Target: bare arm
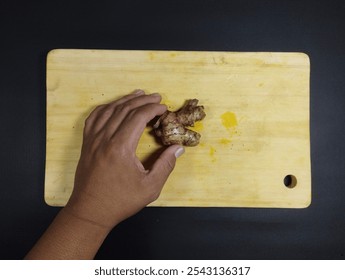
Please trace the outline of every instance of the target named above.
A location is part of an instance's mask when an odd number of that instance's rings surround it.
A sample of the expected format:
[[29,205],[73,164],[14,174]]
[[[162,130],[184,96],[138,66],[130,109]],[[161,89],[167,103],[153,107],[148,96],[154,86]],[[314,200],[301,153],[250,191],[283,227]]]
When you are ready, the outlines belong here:
[[165,182],[175,166],[176,158],[184,152],[183,148],[176,145],[168,147],[160,156],[154,164],[151,170],[146,170],[135,154],[139,139],[147,123],[157,115],[163,114],[167,109],[165,105],[159,104],[162,98],[158,95],[147,95],[140,90],[108,104],[99,106],[90,114],[85,124],[82,150],[75,177],[74,189],[70,199],[41,238],[27,255],[25,259],[90,259],[94,257],[109,232],[120,222],[136,213],[158,198]]

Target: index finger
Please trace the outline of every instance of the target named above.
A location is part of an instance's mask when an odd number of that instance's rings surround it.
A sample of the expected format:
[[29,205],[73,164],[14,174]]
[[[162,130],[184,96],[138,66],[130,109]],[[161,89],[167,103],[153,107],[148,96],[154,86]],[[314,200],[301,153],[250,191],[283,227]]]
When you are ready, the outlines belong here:
[[167,110],[167,106],[163,104],[151,103],[137,108],[137,109],[131,111],[126,118],[122,123],[119,128],[116,134],[116,137],[124,137],[122,140],[126,142],[131,148],[135,150],[138,144],[140,138],[148,122],[152,120],[155,117],[163,114]]

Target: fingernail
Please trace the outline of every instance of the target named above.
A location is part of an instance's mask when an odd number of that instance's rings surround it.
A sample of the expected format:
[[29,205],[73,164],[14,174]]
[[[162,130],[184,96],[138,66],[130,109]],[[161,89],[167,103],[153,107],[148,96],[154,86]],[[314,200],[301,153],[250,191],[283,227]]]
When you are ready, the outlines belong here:
[[177,158],[181,156],[185,151],[186,150],[182,147],[179,147],[175,152],[175,157]]
[[142,95],[146,93],[144,91],[140,89],[136,89],[132,94],[135,95]]

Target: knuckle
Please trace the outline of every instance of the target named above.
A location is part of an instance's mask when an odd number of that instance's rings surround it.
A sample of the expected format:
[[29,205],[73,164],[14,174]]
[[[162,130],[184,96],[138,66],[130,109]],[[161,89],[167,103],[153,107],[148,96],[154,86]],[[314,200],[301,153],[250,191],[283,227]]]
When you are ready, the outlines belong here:
[[102,117],[107,118],[111,116],[113,112],[114,111],[110,108],[108,108],[104,110],[102,114]]
[[89,116],[89,117],[85,119],[84,124],[84,135],[87,135],[90,131],[93,125],[94,119],[95,118],[93,118]]
[[104,105],[98,105],[91,113],[91,115],[95,115],[102,111],[106,106],[107,105],[102,104]]
[[93,118],[93,117],[94,116],[90,115],[85,119],[84,124],[86,126],[90,125],[89,124]]
[[94,120],[99,113],[105,106],[106,105],[100,105],[96,107],[88,116],[85,120],[85,125],[88,124]]
[[122,104],[118,106],[117,105],[116,112],[120,114],[127,115],[131,110],[131,105],[127,103],[123,104]]

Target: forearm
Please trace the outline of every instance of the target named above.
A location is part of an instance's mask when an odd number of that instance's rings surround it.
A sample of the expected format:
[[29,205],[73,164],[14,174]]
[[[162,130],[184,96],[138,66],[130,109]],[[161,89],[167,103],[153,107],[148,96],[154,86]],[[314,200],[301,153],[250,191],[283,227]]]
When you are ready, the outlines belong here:
[[62,209],[53,222],[37,243],[27,255],[24,259],[93,259],[99,248],[103,242],[110,230],[110,229],[83,219],[74,216],[64,209]]

